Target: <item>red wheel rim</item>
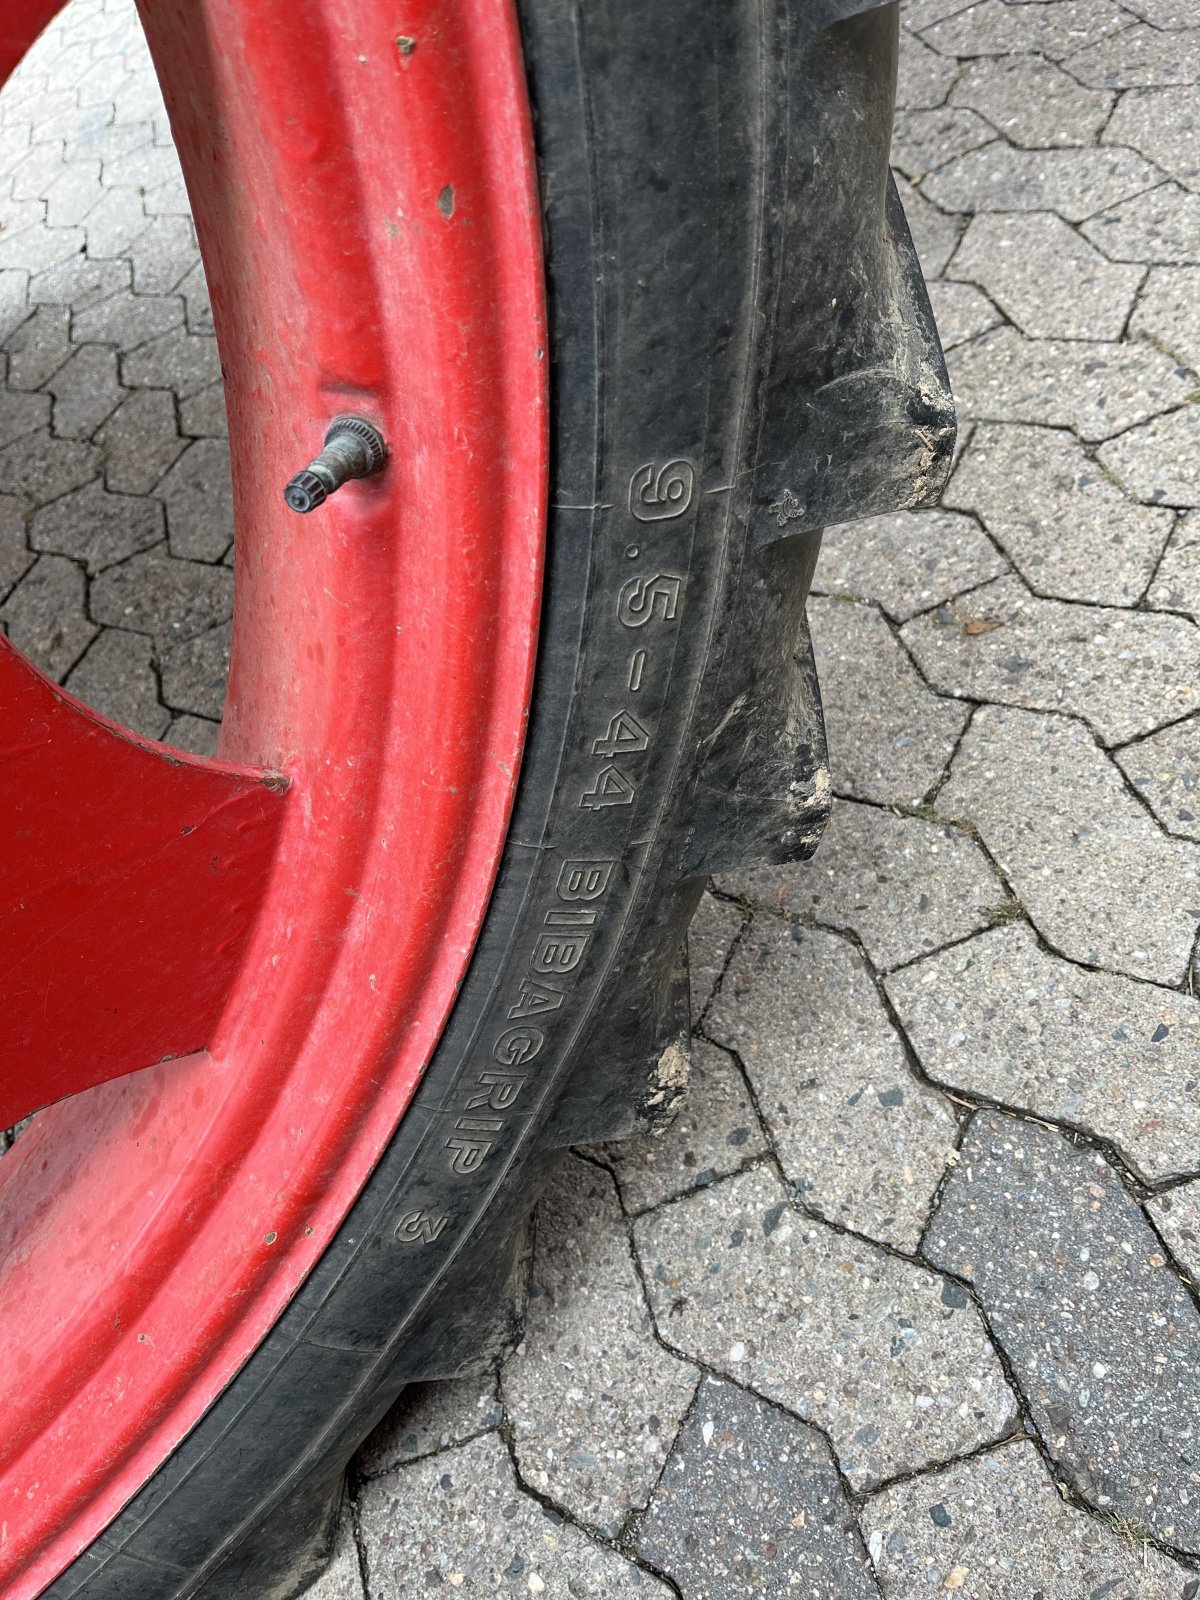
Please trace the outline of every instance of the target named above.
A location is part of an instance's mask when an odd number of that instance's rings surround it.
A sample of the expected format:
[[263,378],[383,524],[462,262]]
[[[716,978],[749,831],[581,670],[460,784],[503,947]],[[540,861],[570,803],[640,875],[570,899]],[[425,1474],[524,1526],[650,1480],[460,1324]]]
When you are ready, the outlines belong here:
[[[261,910],[205,1053],[121,1076],[44,1111],[0,1167],[0,1360],[7,1425],[0,1460],[0,1569],[9,1600],[32,1598],[99,1534],[247,1359],[324,1248],[390,1137],[442,1030],[482,921],[510,814],[531,684],[545,520],[547,372],[536,178],[517,23],[510,0],[422,0],[406,12],[404,41],[385,0],[147,0],[142,9],[186,175],[210,284],[229,405],[237,529],[237,601],[233,659],[221,748],[223,760],[285,772],[291,781]],[[314,517],[299,520],[282,505],[281,485],[318,447],[327,419],[350,410],[377,422],[392,451],[382,478],[350,485]],[[0,28],[0,77],[58,7],[49,0],[11,0]]]

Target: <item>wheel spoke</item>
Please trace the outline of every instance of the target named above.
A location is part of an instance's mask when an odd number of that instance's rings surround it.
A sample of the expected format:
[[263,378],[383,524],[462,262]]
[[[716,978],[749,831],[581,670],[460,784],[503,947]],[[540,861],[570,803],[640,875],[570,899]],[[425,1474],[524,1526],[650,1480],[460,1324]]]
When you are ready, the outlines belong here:
[[6,843],[0,861],[0,1125],[7,1126],[40,1106],[129,1071],[205,1048],[217,1023],[265,890],[286,801],[286,782],[277,776],[190,756],[141,739],[100,718],[41,674],[5,639],[0,636],[0,823]]

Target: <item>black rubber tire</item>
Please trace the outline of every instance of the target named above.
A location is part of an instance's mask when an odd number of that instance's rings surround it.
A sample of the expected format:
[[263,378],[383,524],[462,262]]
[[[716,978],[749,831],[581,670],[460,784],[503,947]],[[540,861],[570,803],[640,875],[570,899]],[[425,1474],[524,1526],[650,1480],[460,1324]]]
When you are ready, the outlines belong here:
[[295,1595],[323,1565],[348,1457],[409,1381],[452,1376],[492,1358],[515,1332],[523,1225],[557,1151],[574,1142],[626,1136],[668,1115],[687,1075],[686,927],[710,870],[803,858],[815,847],[831,802],[822,722],[803,611],[824,522],[923,502],[941,486],[954,438],[949,394],[921,280],[887,170],[896,52],[896,8],[854,0],[522,0],[541,174],[552,326],[553,479],[548,584],[533,716],[514,823],[482,938],[445,1037],[393,1142],[330,1248],[270,1335],[199,1425],[93,1546],[46,1593],[56,1600],[171,1600]]

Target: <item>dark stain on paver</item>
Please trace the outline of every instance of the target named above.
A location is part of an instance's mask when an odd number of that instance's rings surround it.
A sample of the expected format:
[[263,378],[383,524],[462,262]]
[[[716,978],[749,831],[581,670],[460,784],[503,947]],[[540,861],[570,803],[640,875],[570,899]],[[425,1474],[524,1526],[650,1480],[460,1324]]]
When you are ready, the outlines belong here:
[[677,1582],[685,1600],[782,1600],[802,1594],[809,1600],[879,1600],[879,1593],[828,1448],[819,1433],[730,1384],[709,1379],[701,1385],[693,1412],[682,1430],[646,1513],[640,1520],[633,1542],[638,1554]]
[[1139,1207],[1098,1152],[1074,1147],[1054,1131],[998,1113],[975,1117],[928,1234],[927,1256],[972,1283],[1026,1398],[1046,1446],[1090,1504],[1140,1525],[1175,1547],[1200,1552],[1200,1316]]

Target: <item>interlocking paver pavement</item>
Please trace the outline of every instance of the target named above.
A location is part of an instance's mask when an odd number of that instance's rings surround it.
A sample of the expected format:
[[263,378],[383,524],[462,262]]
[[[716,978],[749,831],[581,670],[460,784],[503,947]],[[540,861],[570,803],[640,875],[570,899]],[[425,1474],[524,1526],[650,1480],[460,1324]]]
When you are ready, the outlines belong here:
[[917,1600],[921,1596],[956,1592],[965,1600],[1018,1600],[1175,1600],[1195,1594],[1192,1571],[1138,1539],[1136,1529],[1104,1524],[1065,1502],[1032,1443],[1012,1443],[927,1476],[901,1483],[868,1500],[863,1519],[885,1600]]
[[756,920],[738,948],[704,1025],[708,1036],[736,1052],[743,1063],[786,1177],[813,1212],[874,1239],[910,1249],[915,1246],[958,1128],[952,1108],[943,1097],[914,1079],[866,965],[855,946],[833,934],[766,917]]
[[741,1600],[749,1593],[766,1600],[792,1600],[798,1591],[810,1600],[878,1600],[879,1590],[837,1475],[831,1451],[818,1433],[734,1386],[709,1379],[704,1382],[647,1514],[639,1520],[634,1537],[636,1550],[677,1583],[686,1600]]
[[794,915],[856,935],[875,968],[886,971],[989,926],[993,909],[1007,898],[995,873],[970,833],[962,828],[873,806],[837,801],[816,862],[802,876],[789,867],[767,867],[723,875],[716,880],[719,888],[753,905]]
[[973,1119],[963,1151],[931,1226],[926,1249],[930,1259],[971,1283],[1008,1358],[1047,1451],[1090,1502],[1141,1525],[1171,1545],[1194,1550],[1200,1543],[1200,1414],[1195,1403],[1200,1376],[1200,1313],[1139,1206],[1100,1151],[1074,1148],[1062,1133],[998,1113],[979,1113]]
[[[696,1085],[668,1133],[575,1158],[545,1204],[526,1342],[498,1373],[408,1392],[360,1453],[320,1600],[384,1600],[427,1592],[739,1600],[748,1594],[904,1600],[948,1592],[988,1600],[1189,1600],[1200,1597],[1200,1322],[1186,1278],[1200,1283],[1200,1048],[1195,953],[1200,914],[1200,527],[1194,507],[1200,456],[1200,154],[1195,0],[904,0],[895,153],[898,182],[946,341],[965,445],[940,510],[876,517],[827,534],[811,607],[839,799],[824,846],[812,864],[728,874],[704,897],[691,936]],[[0,102],[0,623],[51,672],[102,710],[201,753],[214,750],[229,650],[232,521],[224,407],[211,313],[180,176],[130,0],[72,0]]]
[[1200,706],[1200,630],[1187,618],[1147,612],[1070,604],[1031,595],[1019,578],[1009,576],[984,585],[907,624],[901,635],[929,682],[943,694],[1031,709],[1064,711],[1088,723],[1105,744],[1121,743],[1188,715]]

